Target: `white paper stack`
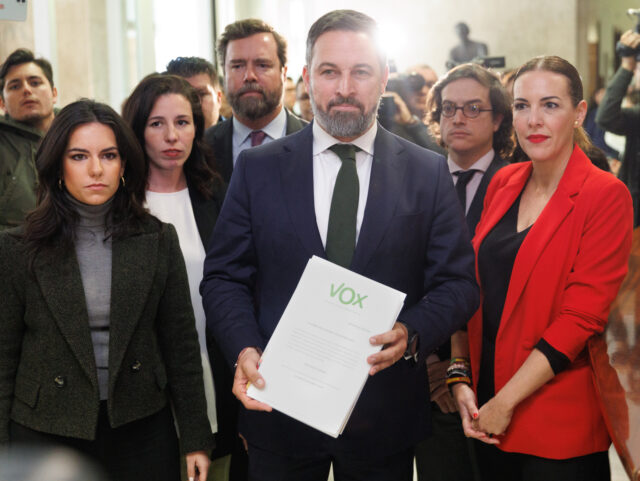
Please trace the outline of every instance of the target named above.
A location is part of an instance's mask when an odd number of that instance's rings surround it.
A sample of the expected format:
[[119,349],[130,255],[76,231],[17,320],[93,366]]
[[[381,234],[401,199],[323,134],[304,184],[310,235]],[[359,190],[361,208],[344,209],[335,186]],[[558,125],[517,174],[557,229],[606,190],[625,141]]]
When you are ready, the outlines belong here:
[[391,330],[402,308],[405,294],[315,256],[309,261],[296,289],[263,354],[259,370],[267,385],[261,390],[251,385],[248,390],[249,396],[333,437],[339,437],[345,426],[367,379],[370,366],[366,360],[368,356],[380,350],[380,346],[372,346],[369,341],[370,337]]

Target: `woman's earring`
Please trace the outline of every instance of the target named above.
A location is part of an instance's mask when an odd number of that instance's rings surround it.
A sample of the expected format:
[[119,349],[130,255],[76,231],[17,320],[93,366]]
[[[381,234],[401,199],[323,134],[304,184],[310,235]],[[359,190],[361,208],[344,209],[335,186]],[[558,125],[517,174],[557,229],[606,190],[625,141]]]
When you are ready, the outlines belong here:
[[58,181],[58,186],[59,190],[62,190],[62,180],[60,177]]
[[124,176],[121,176],[121,181],[123,189],[125,186],[125,181]]

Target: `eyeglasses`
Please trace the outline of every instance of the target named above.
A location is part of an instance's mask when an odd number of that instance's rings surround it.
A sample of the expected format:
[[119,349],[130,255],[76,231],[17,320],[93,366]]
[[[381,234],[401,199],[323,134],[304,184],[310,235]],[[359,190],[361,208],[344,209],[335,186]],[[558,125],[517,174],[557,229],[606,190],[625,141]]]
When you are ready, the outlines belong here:
[[482,109],[479,103],[472,102],[466,103],[462,106],[458,106],[452,102],[445,101],[442,104],[441,112],[443,117],[450,118],[454,117],[458,109],[462,110],[464,116],[471,119],[476,118],[480,115],[481,112],[491,112],[493,109]]

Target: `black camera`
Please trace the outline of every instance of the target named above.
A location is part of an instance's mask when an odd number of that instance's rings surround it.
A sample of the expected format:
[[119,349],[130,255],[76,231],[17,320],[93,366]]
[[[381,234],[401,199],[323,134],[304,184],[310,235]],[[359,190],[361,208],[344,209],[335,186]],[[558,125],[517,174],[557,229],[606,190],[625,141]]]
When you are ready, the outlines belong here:
[[[640,60],[640,48],[633,48],[618,41],[616,45],[616,54],[622,57],[627,57],[635,55],[637,60]],[[626,13],[630,16],[635,15],[638,19],[638,20],[634,29],[635,33],[640,33],[640,9],[628,9]]]
[[[420,91],[427,84],[422,76],[416,73],[406,74],[402,73],[389,78],[386,88],[386,92],[396,92],[406,103],[409,96],[414,93]],[[378,113],[378,118],[382,126],[390,131],[393,125],[394,119],[397,109],[394,99],[390,94],[383,94],[381,98]]]

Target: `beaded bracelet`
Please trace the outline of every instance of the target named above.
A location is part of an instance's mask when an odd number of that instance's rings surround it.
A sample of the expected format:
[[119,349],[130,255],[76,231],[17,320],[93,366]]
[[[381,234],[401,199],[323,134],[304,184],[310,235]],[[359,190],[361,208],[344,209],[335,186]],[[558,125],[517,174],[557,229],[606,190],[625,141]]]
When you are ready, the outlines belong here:
[[463,383],[472,386],[470,363],[467,358],[452,358],[446,372],[446,383],[452,395],[452,386],[459,383]]

